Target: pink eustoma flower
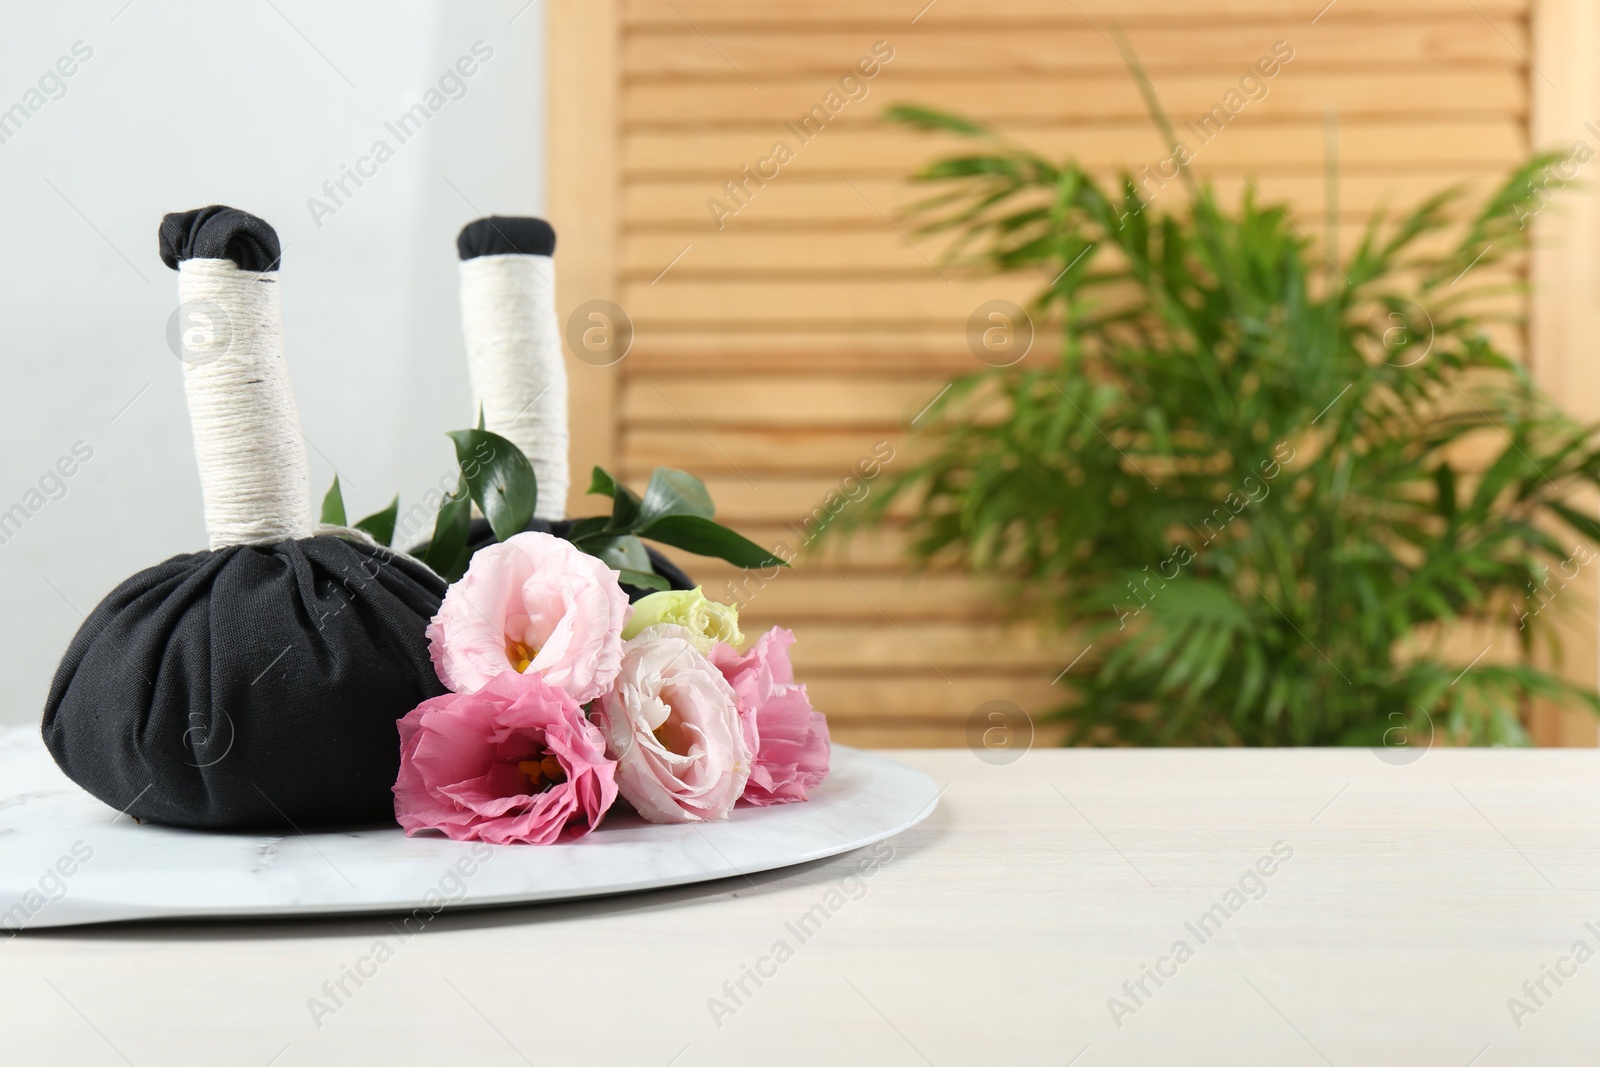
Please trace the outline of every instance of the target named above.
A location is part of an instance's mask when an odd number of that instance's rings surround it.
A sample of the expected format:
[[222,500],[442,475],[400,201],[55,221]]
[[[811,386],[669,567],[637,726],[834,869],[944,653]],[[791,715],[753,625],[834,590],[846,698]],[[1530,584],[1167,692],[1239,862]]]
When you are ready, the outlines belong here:
[[693,635],[683,627],[656,624],[626,643],[616,686],[593,706],[594,719],[606,740],[608,753],[617,760],[619,793],[648,821],[660,823],[724,820],[744,790],[753,753],[739,719],[734,692],[722,676],[693,645]]
[[494,677],[476,694],[447,694],[425,701],[399,721],[401,767],[394,791],[396,818],[409,836],[431,828],[456,841],[481,841],[493,844],[548,844],[578,839],[594,829],[617,797],[616,764],[605,755],[603,738],[570,695],[535,675]]
[[811,707],[804,685],[795,683],[788,650],[796,638],[788,629],[773,627],[758,640],[744,656],[725,643],[718,643],[708,657],[735,690],[739,712],[756,754],[743,801],[759,806],[806,800],[810,792],[828,775],[831,744],[825,716]]
[[442,683],[457,693],[477,692],[498,676],[538,674],[582,705],[609,690],[620,665],[622,650],[621,632],[631,610],[616,573],[602,561],[547,533],[525,532],[476,552],[465,575],[449,588],[427,631],[433,663]]

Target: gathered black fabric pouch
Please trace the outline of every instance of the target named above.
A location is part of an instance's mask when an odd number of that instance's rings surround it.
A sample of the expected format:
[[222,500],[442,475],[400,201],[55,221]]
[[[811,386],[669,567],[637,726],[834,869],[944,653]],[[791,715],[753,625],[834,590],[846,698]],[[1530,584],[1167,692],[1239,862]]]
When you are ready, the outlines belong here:
[[445,595],[445,582],[419,561],[378,545],[356,531],[318,529],[311,518],[305,453],[283,351],[277,268],[282,251],[271,225],[242,211],[217,206],[166,216],[160,230],[162,259],[179,272],[179,299],[198,308],[199,350],[186,350],[184,371],[212,550],[170,558],[125,580],[94,609],[72,641],[55,675],[41,727],[47,748],[66,775],[104,803],[137,818],[183,827],[218,829],[293,828],[393,821],[392,791],[400,762],[397,721],[423,700],[445,693],[430,659],[425,630]]
[[327,535],[268,546],[244,545],[175,557],[126,579],[93,611],[68,648],[49,694],[42,729],[50,753],[68,776],[104,803],[142,819],[181,826],[226,829],[290,824],[298,827],[393,820],[392,787],[400,764],[396,720],[425,699],[445,693],[431,663],[423,629],[438,607],[446,585],[422,564],[382,548]]

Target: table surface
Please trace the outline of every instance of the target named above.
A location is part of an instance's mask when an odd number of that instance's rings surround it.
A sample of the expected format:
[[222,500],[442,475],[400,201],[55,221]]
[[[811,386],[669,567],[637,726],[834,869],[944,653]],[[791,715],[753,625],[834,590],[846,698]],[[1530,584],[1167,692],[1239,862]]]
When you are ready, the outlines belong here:
[[891,752],[946,787],[934,816],[884,845],[795,869],[598,901],[442,914],[411,929],[392,919],[134,925],[25,932],[0,943],[0,1030],[7,1063],[190,1065],[627,1063],[659,1067],[705,1064],[1228,1064],[1487,1067],[1595,1062],[1600,1020],[1600,752],[1437,750],[1404,754],[1351,750],[1035,750],[997,767],[964,750]]

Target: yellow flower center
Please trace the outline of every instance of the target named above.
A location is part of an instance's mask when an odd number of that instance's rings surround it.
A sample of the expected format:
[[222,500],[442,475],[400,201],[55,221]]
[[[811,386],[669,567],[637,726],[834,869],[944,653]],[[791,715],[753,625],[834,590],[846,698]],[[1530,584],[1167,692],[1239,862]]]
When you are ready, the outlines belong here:
[[683,756],[688,754],[691,744],[676,710],[670,710],[667,719],[652,733],[656,740],[668,751],[676,755]]
[[518,770],[529,779],[533,792],[542,792],[557,784],[566,780],[565,775],[559,762],[554,755],[548,754],[540,759],[523,760],[518,763]]
[[506,643],[506,649],[508,660],[518,673],[525,673],[528,668],[539,653],[539,649],[521,642],[507,638]]

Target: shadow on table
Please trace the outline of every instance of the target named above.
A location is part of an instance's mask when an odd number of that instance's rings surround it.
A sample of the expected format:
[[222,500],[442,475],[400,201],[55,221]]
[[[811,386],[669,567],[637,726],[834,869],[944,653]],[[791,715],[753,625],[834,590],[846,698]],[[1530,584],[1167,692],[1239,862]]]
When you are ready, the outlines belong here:
[[[562,902],[446,908],[427,923],[426,932],[488,929],[668,910],[729,899],[836,884],[845,874],[856,871],[863,849],[774,870],[673,887]],[[18,938],[67,941],[215,941],[392,935],[403,912],[304,919],[268,917],[249,920],[156,920],[18,931]],[[922,823],[889,839],[895,851],[889,870],[937,844],[950,830],[950,813],[941,805]]]

